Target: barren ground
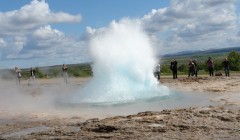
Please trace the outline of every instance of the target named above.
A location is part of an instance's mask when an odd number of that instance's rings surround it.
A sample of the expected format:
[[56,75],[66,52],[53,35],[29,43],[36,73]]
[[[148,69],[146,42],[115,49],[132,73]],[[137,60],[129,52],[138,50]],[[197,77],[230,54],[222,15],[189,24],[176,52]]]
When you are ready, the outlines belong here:
[[[161,77],[161,84],[163,84],[174,90],[177,90],[185,92],[189,94],[195,94],[198,92],[220,95],[215,98],[209,98],[210,101],[220,103],[216,106],[192,107],[179,109],[163,110],[158,112],[152,111],[140,112],[136,114],[98,118],[91,118],[91,116],[85,116],[80,113],[76,113],[72,114],[67,112],[52,112],[51,109],[46,109],[41,103],[42,109],[36,111],[28,110],[17,110],[4,105],[4,97],[10,98],[8,96],[2,93],[5,91],[9,94],[16,91],[13,89],[3,90],[13,81],[1,82],[1,98],[2,105],[0,108],[0,139],[205,139],[240,139],[240,92],[240,78],[238,75],[232,76],[228,78],[223,76],[217,77],[200,76],[197,78],[193,77],[189,78],[185,76],[180,77],[176,80],[171,79],[171,77]],[[62,92],[73,91],[86,82],[91,78],[71,78],[67,86],[62,83],[62,79],[47,79],[37,80],[37,86],[28,86],[28,81],[24,80],[18,90],[25,92],[24,97],[37,97],[45,92],[46,88],[54,92]],[[17,106],[23,104],[22,102],[18,104],[16,99],[11,101]],[[61,91],[59,90],[61,86]]]

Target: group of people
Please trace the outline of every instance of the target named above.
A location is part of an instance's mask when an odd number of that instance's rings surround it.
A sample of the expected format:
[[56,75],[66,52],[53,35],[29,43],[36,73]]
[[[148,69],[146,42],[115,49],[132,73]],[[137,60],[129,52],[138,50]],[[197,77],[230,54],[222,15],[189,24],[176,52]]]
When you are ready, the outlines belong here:
[[[210,56],[207,61],[207,62],[209,73],[210,76],[214,76],[214,64],[212,59],[211,58]],[[230,73],[229,75],[229,70],[230,70],[228,58],[226,57],[222,63],[224,68],[225,76],[228,77],[229,77]]]
[[[31,68],[30,71],[30,76],[28,84],[29,85],[35,84],[34,83],[36,76],[36,72],[34,68]],[[16,85],[20,85],[22,76],[21,74],[21,70],[17,67],[15,67],[16,79]],[[66,83],[67,85],[68,81],[68,72],[67,74],[68,68],[66,64],[63,64],[62,69],[64,81],[64,83]]]
[[[16,79],[16,85],[20,85],[22,76],[21,71],[18,67],[15,67]],[[28,85],[32,85],[33,84],[35,80],[36,72],[34,68],[31,68],[30,71],[30,76],[29,80]]]
[[[188,64],[188,77],[193,76],[195,75],[197,78],[198,71],[196,59],[192,60],[190,59],[189,63]],[[170,64],[170,68],[172,72],[173,76],[173,79],[177,79],[177,63],[178,63],[174,58],[173,60]],[[210,56],[206,62],[207,64],[210,77],[213,76],[214,76],[214,65],[213,61]],[[230,68],[229,67],[229,62],[227,56],[222,63],[224,68],[225,76],[229,77],[229,72]]]
[[188,77],[193,76],[195,75],[197,78],[197,74],[198,72],[196,59],[192,60],[190,59],[189,63],[188,64]]
[[[190,60],[188,64],[188,77],[196,75],[195,76],[197,77],[198,75],[198,71],[196,59],[192,60],[190,58]],[[177,74],[178,66],[177,68],[178,61],[177,63],[176,59],[172,59],[174,60],[170,63],[170,68],[172,72],[173,78],[173,79],[177,79]],[[213,61],[210,56],[206,62],[208,67],[209,73],[210,76],[214,76],[214,66]],[[62,67],[63,76],[64,82],[65,83],[67,84],[68,82],[68,68],[66,64],[63,64]],[[229,62],[227,58],[226,57],[222,63],[224,67],[225,75],[229,77]],[[17,67],[15,67],[16,79],[16,84],[19,85],[20,85],[21,79],[21,70]],[[29,85],[35,81],[36,72],[34,68],[31,68],[30,71]],[[155,68],[154,76],[158,78],[156,79],[160,80],[160,64],[157,64]]]

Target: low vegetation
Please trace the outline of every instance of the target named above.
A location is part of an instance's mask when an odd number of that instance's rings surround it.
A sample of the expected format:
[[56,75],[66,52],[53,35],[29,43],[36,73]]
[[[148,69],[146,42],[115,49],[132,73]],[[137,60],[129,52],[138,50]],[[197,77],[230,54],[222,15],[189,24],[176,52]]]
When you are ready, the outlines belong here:
[[225,53],[209,54],[199,55],[195,54],[195,55],[184,56],[170,57],[164,58],[160,61],[162,62],[161,67],[161,75],[171,75],[172,73],[169,67],[170,67],[170,61],[171,63],[172,59],[176,59],[178,62],[178,71],[180,75],[183,74],[187,74],[188,72],[188,64],[190,59],[196,59],[198,64],[197,67],[199,71],[199,74],[206,74],[208,71],[207,65],[206,63],[208,59],[208,57],[211,57],[213,59],[214,63],[214,70],[219,72],[223,71],[223,67],[222,63],[226,56],[228,58],[230,65],[230,70],[233,71],[239,71],[240,69],[240,53],[236,51],[232,51],[234,52]]
[[[68,67],[68,76],[71,77],[85,77],[92,76],[92,73],[91,64],[89,63],[85,64],[69,64]],[[34,68],[36,72],[36,78],[47,78],[62,77],[62,66],[60,65],[56,65],[58,66],[42,67],[38,67]],[[5,73],[0,76],[5,79],[10,79],[14,78],[15,74],[14,70],[1,70],[1,73]],[[30,75],[30,68],[24,68],[26,69],[21,69],[22,80],[23,79],[29,79]]]

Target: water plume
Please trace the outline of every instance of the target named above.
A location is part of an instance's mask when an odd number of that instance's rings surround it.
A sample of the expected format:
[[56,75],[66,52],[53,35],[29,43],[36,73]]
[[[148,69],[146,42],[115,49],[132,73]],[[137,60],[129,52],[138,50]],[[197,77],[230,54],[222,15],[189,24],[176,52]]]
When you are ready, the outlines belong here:
[[108,102],[120,102],[133,101],[139,99],[143,99],[157,97],[167,95],[169,94],[168,88],[159,84],[157,80],[153,75],[153,71],[157,60],[154,56],[153,49],[152,50],[150,39],[142,29],[140,23],[136,21],[125,19],[118,22],[113,21],[107,28],[97,30],[92,38],[90,42],[90,53],[92,57],[93,61],[93,71],[94,75],[92,80],[88,83],[80,91],[73,99],[74,102],[93,102],[97,103]]

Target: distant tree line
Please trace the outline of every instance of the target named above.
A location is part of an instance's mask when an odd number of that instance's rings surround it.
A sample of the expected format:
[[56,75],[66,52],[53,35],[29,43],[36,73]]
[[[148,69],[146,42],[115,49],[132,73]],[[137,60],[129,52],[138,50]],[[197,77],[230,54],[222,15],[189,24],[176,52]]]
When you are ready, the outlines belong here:
[[[227,57],[228,57],[230,68],[231,71],[239,71],[240,69],[240,53],[234,51],[229,53],[228,53]],[[206,61],[197,62],[197,67],[199,71],[206,72],[208,71],[207,63],[206,62],[208,58],[206,58]],[[215,71],[219,71],[223,70],[223,66],[222,61],[223,63],[224,58],[221,60],[214,60],[213,58],[214,64],[214,69]],[[161,67],[161,73],[164,74],[171,74],[170,65],[171,64],[162,64]],[[180,73],[187,74],[188,70],[188,63],[184,64],[178,64],[178,70]]]
[[[92,69],[90,64],[80,64],[78,65],[69,65],[68,68],[68,76],[71,77],[85,77],[92,76]],[[55,67],[51,67],[47,68],[47,69],[43,67],[44,68],[40,68],[38,67],[34,68],[36,73],[36,78],[48,78],[57,77],[61,77],[63,73],[62,70],[61,66],[57,66]],[[9,79],[15,78],[15,71],[10,69],[5,69],[7,70],[1,70],[1,74],[2,73],[0,78]],[[29,79],[30,75],[30,68],[24,68],[26,69],[21,69],[21,75],[23,79]]]
[[[87,77],[92,75],[92,69],[90,64],[88,65],[73,66],[69,65],[71,66],[68,66],[68,76],[71,77]],[[62,76],[62,69],[60,68],[51,68],[51,69],[47,71],[48,76],[51,77],[58,77]]]

